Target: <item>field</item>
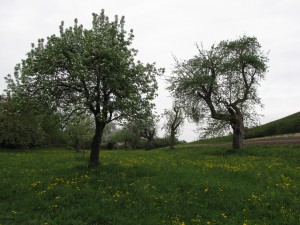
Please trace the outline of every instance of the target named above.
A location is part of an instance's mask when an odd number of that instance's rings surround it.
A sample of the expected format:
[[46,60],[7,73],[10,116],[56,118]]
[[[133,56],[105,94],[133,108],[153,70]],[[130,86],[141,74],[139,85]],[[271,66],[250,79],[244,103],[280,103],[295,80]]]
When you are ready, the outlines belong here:
[[101,166],[94,168],[87,168],[88,152],[84,154],[62,149],[0,150],[0,225],[26,224],[43,225],[61,224],[68,225],[91,224],[112,224],[121,225],[144,224],[152,225],[167,224],[186,225],[193,224],[268,225],[300,225],[300,145],[264,146],[250,146],[238,153],[228,152],[228,147],[204,146],[197,144],[186,144],[177,147],[175,151],[164,149],[149,151],[125,151],[121,150],[113,151],[101,151]]

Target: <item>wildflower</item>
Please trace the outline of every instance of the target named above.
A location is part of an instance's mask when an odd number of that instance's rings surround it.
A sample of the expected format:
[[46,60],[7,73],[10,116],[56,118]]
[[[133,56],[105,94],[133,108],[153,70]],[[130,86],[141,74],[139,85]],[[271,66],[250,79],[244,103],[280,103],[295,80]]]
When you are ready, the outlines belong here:
[[46,191],[44,190],[40,192],[36,195],[40,196],[46,193]]
[[37,186],[41,184],[41,181],[36,181],[38,182],[35,182],[31,184],[32,188],[36,188]]
[[11,212],[12,214],[16,214],[17,212],[13,210]]
[[208,192],[209,189],[207,188],[203,190],[205,191],[203,192]]

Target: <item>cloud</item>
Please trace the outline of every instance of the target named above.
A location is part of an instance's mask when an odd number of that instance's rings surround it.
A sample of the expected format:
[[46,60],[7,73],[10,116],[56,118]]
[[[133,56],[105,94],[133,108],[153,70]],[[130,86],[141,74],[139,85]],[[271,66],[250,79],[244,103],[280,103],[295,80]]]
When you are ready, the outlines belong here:
[[[240,0],[189,0],[185,1],[179,0],[155,0],[151,1],[141,0],[103,0],[99,1],[91,0],[47,0],[43,1],[37,0],[2,0],[0,11],[0,24],[1,30],[0,43],[1,47],[0,56],[0,92],[5,88],[4,77],[9,73],[13,73],[13,68],[25,55],[30,49],[30,44],[40,38],[49,36],[59,31],[60,22],[64,19],[66,26],[71,26],[75,17],[86,27],[90,27],[92,18],[91,14],[100,12],[103,7],[111,18],[116,14],[125,15],[127,29],[133,28],[135,36],[134,47],[139,50],[139,58],[145,62],[157,62],[158,66],[165,67],[167,71],[166,75],[170,75],[174,63],[173,54],[180,59],[187,59],[196,54],[195,43],[202,43],[206,48],[213,44],[226,39],[233,39],[245,34],[256,36],[265,51],[269,51],[270,67],[266,79],[262,84],[260,92],[262,101],[265,105],[263,123],[295,112],[300,110],[299,104],[300,94],[299,88],[300,78],[300,69],[298,65],[300,61],[300,28],[298,24],[300,20],[300,2],[296,0],[281,1],[277,0],[254,0],[250,1]],[[169,93],[165,90],[166,82],[160,81],[159,97],[156,101],[158,112],[171,106],[171,101],[169,97]],[[189,140],[193,139],[197,136],[187,127],[181,138]]]

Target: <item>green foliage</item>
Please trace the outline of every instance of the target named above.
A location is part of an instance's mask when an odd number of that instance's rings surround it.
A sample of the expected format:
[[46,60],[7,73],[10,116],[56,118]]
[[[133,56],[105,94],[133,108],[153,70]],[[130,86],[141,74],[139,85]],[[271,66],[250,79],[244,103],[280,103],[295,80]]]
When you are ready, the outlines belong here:
[[278,120],[256,127],[246,130],[246,138],[253,138],[269,136],[276,135],[294,133],[300,133],[300,112],[296,113]]
[[178,146],[174,151],[163,150],[157,151],[102,151],[103,163],[97,168],[90,169],[86,165],[87,158],[82,158],[82,154],[60,149],[17,151],[12,152],[0,151],[0,210],[0,224],[75,224],[107,224],[116,225],[143,224],[147,225],[160,224],[174,225],[191,224],[248,224],[296,225],[299,221],[300,181],[299,161],[300,157],[299,146],[255,147],[247,148],[242,152],[235,154],[228,154],[224,153],[226,149],[219,147],[200,147],[196,144]]
[[160,118],[152,113],[151,113],[141,118],[133,118],[126,123],[125,126],[126,132],[130,133],[131,137],[132,148],[136,148],[138,144],[139,145],[140,140],[143,139],[147,141],[147,144],[146,149],[152,149],[155,147],[154,144],[154,139],[156,138],[157,130],[157,124]]
[[116,120],[124,120],[132,117],[139,118],[149,114],[153,106],[152,100],[154,99],[157,88],[156,75],[163,73],[163,69],[156,69],[154,64],[144,64],[134,59],[138,52],[131,47],[134,35],[131,29],[128,33],[125,29],[125,18],[116,16],[111,22],[102,9],[101,14],[93,14],[92,29],[84,29],[75,18],[73,27],[65,28],[62,21],[59,36],[53,35],[44,40],[39,38],[37,46],[32,43],[32,48],[20,65],[16,65],[14,78],[8,77],[8,92],[15,92],[15,87],[19,87],[28,95],[38,96],[40,101],[47,102],[66,114],[81,113],[89,112],[94,117],[95,125],[94,137],[92,141],[91,163],[99,164],[99,148],[104,127],[109,123]]
[[15,148],[18,147],[25,148],[43,145],[50,145],[54,143],[58,144],[63,142],[63,136],[62,132],[60,128],[60,121],[58,116],[49,109],[41,105],[37,106],[27,98],[20,99],[16,97],[10,97],[0,102],[0,145],[7,147]]
[[[110,145],[103,146],[104,148],[109,149],[149,149],[149,145],[148,140],[138,135],[130,130],[123,128],[113,133],[111,137],[110,142],[107,143]],[[168,137],[161,138],[159,137],[154,137],[153,140],[153,148],[157,148],[168,147],[170,144],[170,138]],[[179,142],[176,138],[175,143],[175,144],[179,143]]]
[[78,151],[82,149],[88,149],[93,136],[94,127],[94,123],[93,119],[89,114],[85,114],[77,115],[76,114],[70,118],[67,122],[65,126],[65,131],[69,138],[69,143],[72,147]]
[[[168,136],[164,137],[161,137],[163,138],[158,137],[157,136],[154,140],[154,147],[157,148],[170,147],[170,137]],[[179,141],[178,138],[175,137],[174,142],[174,144],[181,144],[186,142],[184,141]]]
[[1,145],[9,147],[31,147],[39,145],[44,142],[45,134],[42,128],[41,123],[42,120],[40,116],[36,114],[36,112],[31,111],[30,106],[25,108],[21,109],[12,101],[7,101],[9,102],[1,103],[0,109],[0,141]]
[[124,29],[125,21],[123,16],[119,21],[118,17],[111,23],[103,11],[98,15],[93,13],[93,25],[92,29],[85,29],[75,20],[74,27],[64,28],[64,23],[60,24],[60,36],[53,35],[47,38],[47,40],[40,39],[37,46],[33,45],[32,49],[27,55],[27,59],[23,60],[21,65],[16,67],[15,78],[19,84],[25,86],[28,90],[47,98],[51,100],[60,108],[74,111],[84,111],[89,110],[96,116],[99,121],[106,123],[116,119],[125,117],[128,115],[136,114],[143,109],[143,112],[152,107],[149,101],[153,99],[157,85],[155,76],[158,72],[152,64],[143,65],[140,61],[136,62],[134,58],[138,52],[130,47],[133,40],[133,34],[131,30],[128,34]]
[[137,148],[138,145],[140,141],[140,137],[136,135],[130,130],[126,128],[121,128],[113,133],[111,136],[109,143],[114,145],[109,147],[111,148],[109,149],[118,148],[123,148],[125,149],[133,147],[133,148]]
[[[169,89],[177,101],[184,105],[185,113],[196,122],[200,122],[206,119],[209,126],[206,128],[209,134],[215,131],[220,134],[221,128],[226,132],[230,126],[235,131],[243,128],[245,122],[247,127],[251,125],[256,114],[254,108],[255,105],[260,105],[260,100],[257,94],[257,90],[260,80],[264,78],[267,71],[267,63],[268,59],[261,49],[260,45],[255,37],[251,37],[243,36],[236,40],[228,41],[223,41],[207,50],[198,47],[199,53],[190,59],[182,62],[176,61],[176,65],[173,72],[176,75],[170,79],[170,84]],[[212,118],[217,121],[210,122]]]

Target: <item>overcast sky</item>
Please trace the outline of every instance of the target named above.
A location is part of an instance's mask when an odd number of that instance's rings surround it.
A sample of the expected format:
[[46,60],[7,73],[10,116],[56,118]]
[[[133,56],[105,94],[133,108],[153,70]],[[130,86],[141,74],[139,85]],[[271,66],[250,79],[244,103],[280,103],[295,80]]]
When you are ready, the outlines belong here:
[[[282,117],[300,111],[300,0],[294,0],[198,0],[64,0],[1,0],[0,15],[0,27],[1,31],[0,40],[0,94],[5,87],[4,77],[13,71],[15,64],[19,63],[30,49],[31,43],[36,43],[38,38],[45,38],[50,35],[59,33],[59,25],[63,19],[66,26],[72,26],[75,17],[86,28],[91,28],[92,13],[99,13],[103,7],[108,16],[113,19],[116,14],[125,16],[127,30],[132,28],[135,34],[134,47],[139,50],[138,58],[145,62],[156,62],[158,66],[166,69],[165,75],[170,75],[174,64],[173,55],[180,59],[188,59],[197,53],[195,43],[202,43],[205,49],[222,40],[231,40],[243,35],[256,36],[265,52],[269,52],[269,71],[265,80],[261,83],[260,95],[265,108],[260,112],[265,116],[260,120],[262,124]],[[166,108],[170,108],[172,102],[165,88],[167,84],[164,80],[160,78],[159,96],[156,100],[157,110],[160,114]],[[196,139],[198,135],[193,132],[194,127],[187,124],[180,138],[190,141]]]

